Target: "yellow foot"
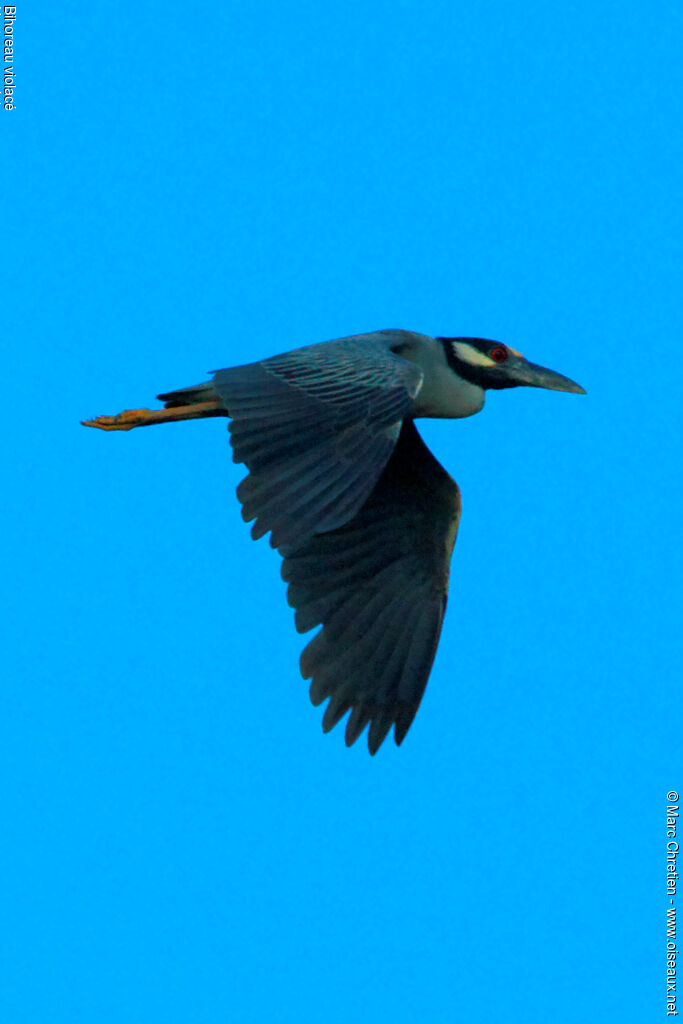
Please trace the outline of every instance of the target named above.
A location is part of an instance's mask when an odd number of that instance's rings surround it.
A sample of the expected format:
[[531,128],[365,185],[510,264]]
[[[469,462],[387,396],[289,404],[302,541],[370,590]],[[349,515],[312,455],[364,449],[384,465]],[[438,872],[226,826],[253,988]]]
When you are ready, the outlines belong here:
[[94,427],[104,430],[128,430],[137,427],[169,422],[175,422],[190,419],[218,416],[227,416],[228,412],[223,407],[220,399],[216,398],[206,402],[154,410],[142,409],[126,410],[114,416],[100,416],[91,420],[81,421],[83,425]]
[[156,418],[151,410],[141,409],[135,410],[126,410],[115,416],[100,416],[90,420],[82,421],[82,425],[98,428],[104,430],[129,430],[135,427],[147,424],[154,421]]

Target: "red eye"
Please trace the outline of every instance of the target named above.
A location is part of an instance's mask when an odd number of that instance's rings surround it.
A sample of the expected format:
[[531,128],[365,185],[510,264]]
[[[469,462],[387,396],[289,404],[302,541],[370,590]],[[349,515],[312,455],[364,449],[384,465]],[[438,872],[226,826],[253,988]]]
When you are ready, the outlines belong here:
[[498,345],[491,350],[489,354],[492,359],[497,363],[501,363],[508,358],[508,353],[506,348],[502,345]]

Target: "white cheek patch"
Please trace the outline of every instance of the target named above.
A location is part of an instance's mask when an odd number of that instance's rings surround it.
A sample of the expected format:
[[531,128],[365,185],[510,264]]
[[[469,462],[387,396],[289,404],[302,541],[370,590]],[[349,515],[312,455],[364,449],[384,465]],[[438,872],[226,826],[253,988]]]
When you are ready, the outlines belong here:
[[456,356],[465,362],[475,366],[490,367],[498,365],[494,360],[477,349],[467,343],[454,341],[451,344]]

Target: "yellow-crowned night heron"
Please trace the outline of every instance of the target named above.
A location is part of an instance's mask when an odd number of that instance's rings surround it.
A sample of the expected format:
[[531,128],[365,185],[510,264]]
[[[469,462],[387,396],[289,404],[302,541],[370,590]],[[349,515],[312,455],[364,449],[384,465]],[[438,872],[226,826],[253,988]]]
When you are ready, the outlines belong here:
[[200,417],[228,416],[234,462],[244,462],[250,472],[236,489],[245,521],[254,520],[252,535],[256,540],[270,531],[272,544],[283,557],[282,574],[299,633],[323,625],[303,651],[300,664],[303,678],[311,678],[310,697],[316,705],[329,698],[322,727],[327,732],[350,710],[345,743],[352,744],[370,721],[368,745],[374,755],[394,723],[395,743],[401,744],[418,709],[435,656],[447,600],[449,565],[460,516],[459,488],[425,446],[413,422],[418,417],[461,418],[481,411],[487,390],[524,385],[585,394],[576,382],[526,360],[520,353],[502,343],[478,338],[435,338],[404,330],[385,330],[304,347],[254,363],[217,371],[210,382],[157,396],[166,404],[162,411],[133,410],[84,422],[108,431]]

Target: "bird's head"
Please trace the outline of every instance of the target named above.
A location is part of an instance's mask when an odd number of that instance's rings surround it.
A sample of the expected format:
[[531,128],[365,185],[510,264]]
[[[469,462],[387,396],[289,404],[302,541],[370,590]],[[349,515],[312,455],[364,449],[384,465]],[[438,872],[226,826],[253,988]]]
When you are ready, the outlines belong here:
[[585,394],[585,390],[579,384],[560,374],[530,362],[519,352],[500,342],[478,338],[442,338],[437,339],[442,343],[449,365],[462,378],[485,389],[500,389],[524,385],[554,390]]

